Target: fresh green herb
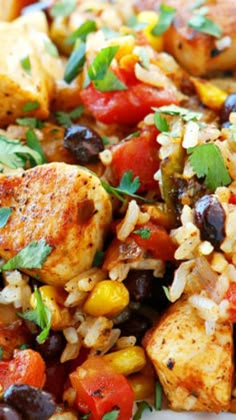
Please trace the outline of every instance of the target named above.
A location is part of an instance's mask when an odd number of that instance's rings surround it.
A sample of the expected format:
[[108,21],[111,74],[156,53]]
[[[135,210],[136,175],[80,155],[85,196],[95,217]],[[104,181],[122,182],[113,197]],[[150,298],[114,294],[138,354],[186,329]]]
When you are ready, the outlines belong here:
[[0,135],[0,162],[10,168],[15,169],[22,167],[24,167],[29,158],[32,158],[36,164],[41,164],[41,158],[40,154],[36,151],[27,146],[22,144],[19,140],[10,140],[4,136]]
[[210,190],[214,192],[217,187],[222,186],[228,185],[231,181],[231,179],[225,165],[220,149],[216,145],[212,143],[203,144],[187,149],[187,153],[191,156],[189,156],[190,163],[193,169],[196,173],[198,178],[205,177],[205,183]]
[[6,225],[8,220],[10,217],[12,213],[12,209],[7,207],[1,207],[0,210],[0,228],[2,228]]
[[127,136],[122,140],[125,141],[126,141],[130,139],[135,137],[139,137],[140,135],[140,131],[136,131],[132,133]]
[[51,8],[50,13],[50,14],[53,18],[60,17],[66,17],[70,15],[76,8],[77,4],[77,0],[62,0],[58,2]]
[[22,344],[19,348],[19,350],[24,350],[30,348],[30,345],[26,343]]
[[153,36],[159,36],[163,34],[171,25],[175,15],[176,11],[176,9],[170,6],[165,4],[161,4],[160,9],[159,19],[157,23],[154,27],[151,32]]
[[79,39],[84,42],[85,42],[88,35],[90,33],[94,32],[96,29],[96,22],[93,20],[87,20],[82,24],[66,39],[65,43],[69,45],[74,45],[77,40]]
[[109,27],[104,26],[99,29],[103,32],[105,40],[111,39],[117,37],[121,36],[120,35],[120,33],[110,29]]
[[36,337],[37,342],[40,344],[44,343],[48,336],[51,326],[51,313],[50,311],[44,303],[40,292],[36,286],[34,290],[36,301],[36,306],[34,310],[31,310],[24,313],[17,313],[17,315],[24,319],[34,323],[39,326],[42,330],[40,334]]
[[116,420],[119,416],[120,410],[118,409],[114,409],[116,410],[113,410],[103,415],[102,420]]
[[[42,147],[37,137],[37,136],[32,128],[30,128],[26,133],[26,141],[29,148],[35,151],[39,154],[41,158],[41,162],[38,164],[42,164],[46,163],[46,158],[43,151]],[[30,165],[33,166],[33,163]]]
[[0,347],[0,360],[2,360],[3,356],[3,352],[4,352],[2,347]]
[[94,267],[98,267],[102,265],[104,258],[104,253],[105,255],[104,251],[101,251],[97,250],[95,254],[92,266]]
[[157,108],[153,108],[156,112],[161,113],[168,115],[175,115],[180,116],[183,120],[187,122],[191,120],[193,120],[193,121],[201,119],[202,115],[201,113],[193,111],[190,111],[189,109],[182,107],[181,107],[174,105],[166,105],[168,106],[164,106]]
[[168,287],[164,286],[162,286],[163,289],[166,297],[168,300],[169,301],[171,301]]
[[130,29],[131,28],[136,31],[139,31],[147,27],[148,23],[146,22],[139,22],[137,16],[134,14],[130,16],[127,21],[127,25]]
[[102,180],[101,182],[104,189],[109,193],[114,195],[120,200],[124,202],[126,201],[123,196],[124,195],[128,195],[134,197],[139,197],[135,195],[135,193],[138,189],[140,186],[139,177],[135,177],[132,181],[132,175],[133,177],[132,171],[126,171],[123,176],[118,187],[114,187],[106,183]]
[[162,115],[158,112],[157,111],[154,115],[154,123],[158,130],[162,132],[169,132],[169,126],[167,121],[166,118],[162,117]]
[[58,111],[55,115],[57,123],[63,127],[66,127],[64,128],[71,126],[73,123],[72,119],[78,119],[81,115],[84,109],[84,107],[82,106],[80,106],[69,112]]
[[156,382],[155,389],[155,393],[154,406],[156,410],[161,410],[162,400],[162,387],[160,383],[161,382]]
[[58,50],[56,46],[52,41],[48,39],[48,40],[44,42],[45,51],[50,55],[53,57],[58,57],[59,55]]
[[28,73],[31,74],[31,64],[29,56],[25,56],[22,60],[20,60],[21,65],[24,70]]
[[102,138],[102,141],[104,145],[105,146],[110,144],[109,140],[107,136],[104,135],[100,138]]
[[206,3],[206,0],[196,0],[196,2],[191,6],[189,10],[192,10],[197,9],[202,6]]
[[150,411],[152,411],[153,410],[151,405],[148,402],[144,401],[139,401],[141,402],[137,402],[137,410],[133,418],[133,420],[139,420],[141,419],[144,412],[144,411],[148,409]]
[[80,420],[85,420],[89,419],[90,416],[91,418],[91,412],[84,414],[81,416],[80,415]]
[[52,251],[52,247],[46,243],[45,239],[42,239],[38,241],[33,241],[12,258],[5,263],[1,268],[1,270],[12,270],[24,268],[31,269],[38,268],[42,268],[42,264],[46,261],[47,257]]
[[221,37],[222,32],[221,28],[213,21],[202,14],[200,13],[195,13],[195,15],[188,21],[188,25],[189,27],[194,29],[197,31],[211,35],[217,38]]
[[40,129],[44,127],[44,122],[36,118],[32,117],[26,117],[24,118],[20,118],[16,119],[17,124],[31,128],[35,128]]
[[105,91],[123,90],[127,89],[126,85],[125,85],[117,78],[113,72],[108,69],[120,46],[115,45],[113,46],[105,47],[99,52],[88,69],[88,75],[85,86],[86,86],[91,82],[89,81],[94,81],[94,85],[98,90]]
[[79,74],[82,70],[85,62],[85,52],[86,48],[85,47],[85,43],[82,42],[81,41],[77,47],[77,43],[75,47],[75,48],[69,58],[65,71],[64,75],[64,79],[67,83],[71,83]]
[[22,110],[24,111],[22,112],[28,112],[33,111],[39,108],[40,106],[39,102],[37,101],[33,101],[31,102],[26,102],[25,105],[24,105]]
[[141,229],[134,230],[133,233],[137,234],[143,239],[149,239],[151,235],[151,232],[149,228],[139,228]]

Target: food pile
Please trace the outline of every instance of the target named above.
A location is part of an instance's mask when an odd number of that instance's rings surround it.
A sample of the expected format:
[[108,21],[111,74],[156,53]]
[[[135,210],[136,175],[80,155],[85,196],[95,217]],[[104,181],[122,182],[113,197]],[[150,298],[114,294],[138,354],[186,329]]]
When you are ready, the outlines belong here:
[[22,1],[10,0],[7,7],[0,2],[0,44],[2,48],[0,74],[0,261],[1,278],[0,299],[0,417],[7,419],[58,420],[88,419],[93,420],[137,420],[150,411],[166,409],[177,411],[236,412],[236,394],[234,366],[234,324],[236,320],[236,90],[235,25],[236,7],[233,0],[165,0],[96,1],[80,0]]

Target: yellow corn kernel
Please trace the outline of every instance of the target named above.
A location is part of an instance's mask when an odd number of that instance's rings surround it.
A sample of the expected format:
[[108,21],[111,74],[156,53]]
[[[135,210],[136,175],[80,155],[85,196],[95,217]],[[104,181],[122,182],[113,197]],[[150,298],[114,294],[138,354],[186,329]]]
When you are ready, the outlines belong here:
[[192,77],[191,80],[192,81],[194,85],[198,95],[202,103],[211,109],[216,110],[216,111],[220,109],[228,95],[225,91],[216,86],[210,82],[207,81],[199,78]]
[[129,72],[133,71],[135,64],[139,61],[139,57],[133,54],[127,54],[121,58],[119,63],[120,67],[121,68]]
[[153,376],[147,376],[141,373],[137,373],[132,375],[127,378],[129,383],[131,386],[134,392],[134,399],[137,400],[142,400],[150,397],[154,394],[155,386],[155,380]]
[[[46,285],[39,288],[41,295],[42,299],[44,303],[50,311],[52,316],[51,323],[51,327],[55,330],[62,329],[70,325],[71,321],[71,316],[67,308],[63,307],[62,305],[64,301],[64,292],[53,286]],[[34,292],[31,296],[30,303],[33,308],[37,307],[36,306],[36,298]]]
[[136,346],[132,346],[125,348],[105,355],[103,358],[105,361],[112,365],[112,366],[117,372],[121,373],[126,376],[139,371],[145,366],[146,362],[145,352],[142,347]]
[[121,312],[129,303],[129,293],[127,289],[123,283],[117,281],[107,280],[103,280],[96,284],[94,288],[89,295],[84,305],[84,311],[88,314],[94,316],[114,316]]
[[147,10],[148,11],[143,11],[138,14],[137,18],[138,22],[142,23],[146,23],[147,25],[142,31],[146,37],[151,46],[157,51],[159,51],[159,52],[163,50],[163,37],[161,36],[155,36],[151,34],[152,30],[156,24],[157,24],[159,19],[159,15],[153,11]]
[[119,48],[115,56],[115,57],[118,61],[124,56],[127,54],[131,54],[135,46],[135,38],[131,35],[127,35],[125,36],[117,37],[113,39],[110,40],[109,45],[110,46],[114,45],[118,45],[120,47]]

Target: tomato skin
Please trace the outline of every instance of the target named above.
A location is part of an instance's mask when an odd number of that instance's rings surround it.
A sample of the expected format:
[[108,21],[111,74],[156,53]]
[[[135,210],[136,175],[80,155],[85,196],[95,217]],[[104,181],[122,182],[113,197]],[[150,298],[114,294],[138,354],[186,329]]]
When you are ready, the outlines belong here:
[[152,107],[158,107],[170,104],[177,104],[178,102],[176,97],[172,91],[165,89],[161,90],[141,82],[132,74],[120,69],[115,72],[117,76],[129,89],[126,90],[103,92],[96,90],[92,83],[87,87],[81,91],[80,95],[82,101],[85,106],[97,120],[109,125],[113,123],[131,126],[136,124],[152,111]]
[[229,200],[229,203],[232,204],[236,204],[236,194],[231,193]]
[[159,167],[160,160],[158,156],[159,146],[156,139],[158,131],[154,126],[141,132],[139,137],[134,137],[117,145],[112,148],[112,161],[111,166],[114,177],[117,183],[118,184],[126,171],[132,171],[134,177],[138,176],[141,185],[138,191],[141,192],[158,188],[158,182],[153,178]]
[[104,414],[116,409],[120,409],[118,420],[128,420],[132,418],[132,410],[134,399],[133,391],[127,380],[123,375],[116,372],[99,356],[91,356],[70,375],[72,386],[77,392],[77,396],[76,405],[78,410],[87,413],[91,412],[90,419],[93,420],[101,420]]
[[11,385],[14,384],[25,384],[37,387],[43,387],[45,380],[45,364],[40,354],[36,351],[29,349],[19,351],[15,351],[13,358],[9,361],[0,361],[0,383],[4,391]]
[[164,261],[170,261],[174,260],[174,254],[177,247],[166,230],[163,226],[156,225],[151,222],[149,222],[143,225],[136,226],[135,230],[142,228],[150,230],[150,237],[146,239],[142,238],[139,234],[131,234],[131,236],[140,247],[150,251],[154,258],[160,259]]
[[229,311],[230,319],[231,322],[236,322],[236,283],[232,283],[234,282],[230,283],[229,289],[227,291],[225,297],[229,301],[230,305]]

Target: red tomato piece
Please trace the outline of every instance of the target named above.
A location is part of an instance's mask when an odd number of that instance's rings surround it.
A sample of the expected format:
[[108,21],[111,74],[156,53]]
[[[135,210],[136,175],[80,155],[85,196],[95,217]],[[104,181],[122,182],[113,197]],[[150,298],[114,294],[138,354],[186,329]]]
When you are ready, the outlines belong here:
[[172,90],[166,89],[159,89],[139,81],[134,75],[122,69],[120,69],[115,72],[118,78],[127,86],[127,90],[102,92],[96,89],[92,83],[87,87],[81,91],[80,95],[83,103],[89,110],[96,119],[106,124],[110,124],[114,123],[131,126],[136,124],[143,119],[146,115],[152,111],[152,107],[158,107],[170,104],[177,104],[178,100]]
[[164,261],[170,261],[174,260],[174,254],[177,247],[164,227],[155,224],[151,222],[149,222],[143,225],[136,226],[135,231],[141,228],[149,230],[150,236],[146,239],[141,237],[140,234],[131,234],[131,236],[140,247],[146,250],[150,251],[154,258],[160,259]]
[[229,203],[232,204],[236,204],[236,194],[231,193],[231,195],[229,199]]
[[37,387],[43,387],[45,380],[45,364],[40,354],[36,351],[29,349],[20,351],[16,351],[12,360],[8,361],[0,361],[0,383],[4,391],[11,385],[16,384],[25,384]]
[[230,319],[231,322],[236,322],[236,283],[230,283],[229,289],[228,290],[225,296],[225,297],[230,303],[230,307],[229,311]]
[[91,413],[89,418],[92,420],[101,420],[104,414],[116,409],[119,410],[118,420],[128,420],[132,418],[132,410],[134,399],[133,391],[124,375],[118,373],[112,368],[99,356],[91,356],[70,375],[72,386],[77,392],[77,396],[76,405],[78,410],[85,413]]
[[154,175],[159,168],[160,161],[158,156],[159,146],[156,140],[158,130],[154,127],[143,130],[139,137],[134,137],[117,145],[112,148],[112,163],[111,165],[113,173],[117,183],[118,184],[126,171],[132,171],[134,177],[138,176],[141,185],[138,191],[145,191],[158,188],[158,182],[153,179]]

